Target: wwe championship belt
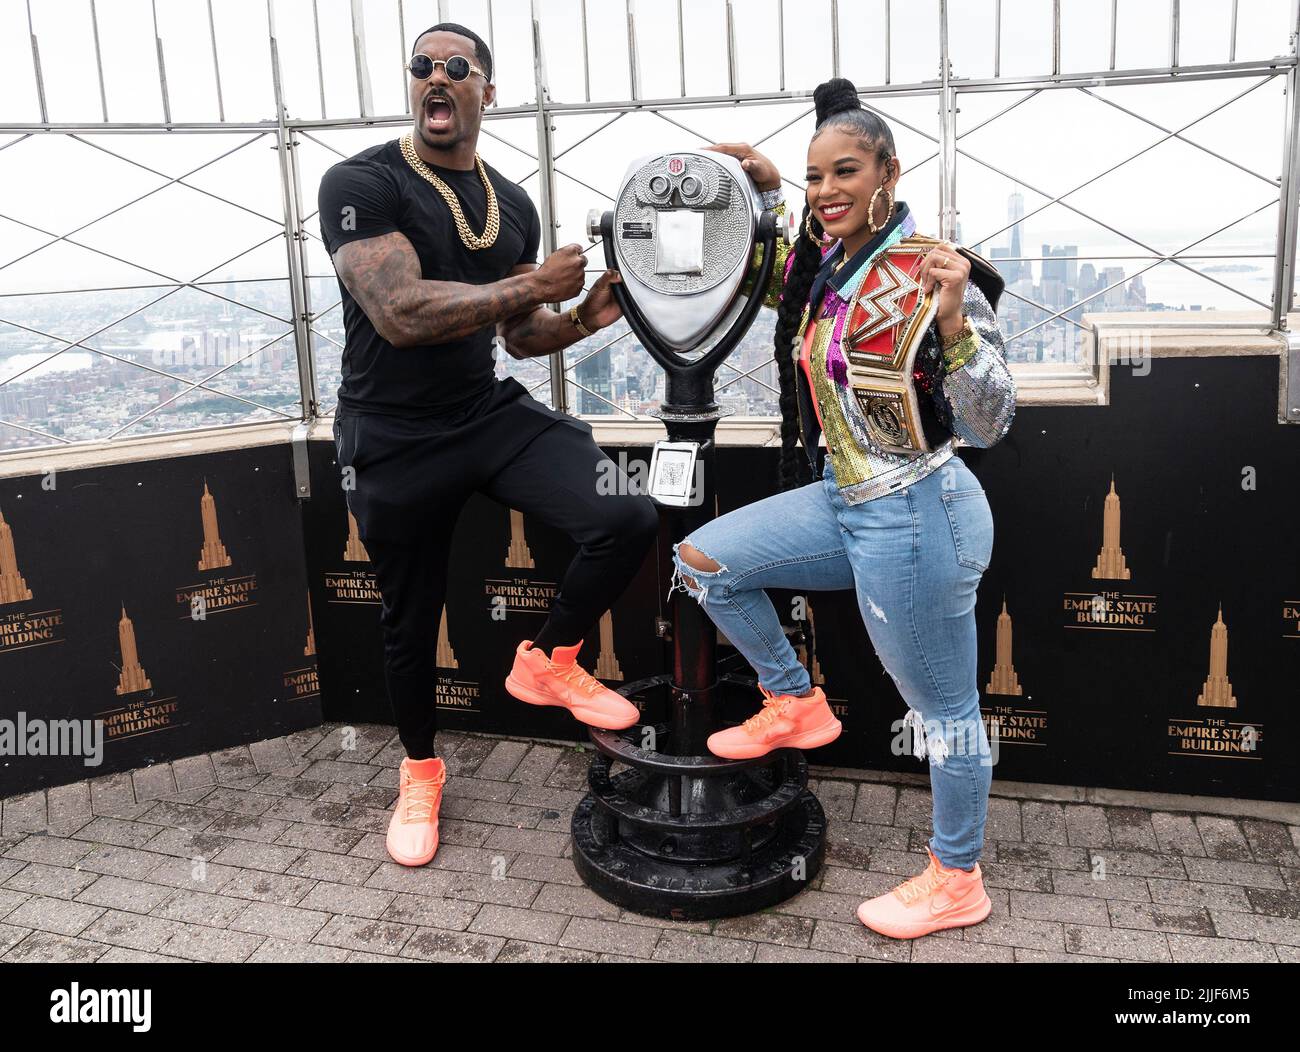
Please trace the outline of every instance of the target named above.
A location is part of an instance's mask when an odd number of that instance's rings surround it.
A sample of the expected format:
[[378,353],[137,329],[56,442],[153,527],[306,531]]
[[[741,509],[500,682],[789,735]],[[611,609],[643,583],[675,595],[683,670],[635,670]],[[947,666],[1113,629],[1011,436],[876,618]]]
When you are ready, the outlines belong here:
[[850,304],[843,344],[850,384],[873,440],[884,450],[899,454],[931,451],[920,422],[918,400],[912,377],[915,356],[925,333],[933,321],[937,308],[935,289],[923,296],[917,278],[924,255],[940,242],[935,238],[913,235],[902,240],[879,257]]

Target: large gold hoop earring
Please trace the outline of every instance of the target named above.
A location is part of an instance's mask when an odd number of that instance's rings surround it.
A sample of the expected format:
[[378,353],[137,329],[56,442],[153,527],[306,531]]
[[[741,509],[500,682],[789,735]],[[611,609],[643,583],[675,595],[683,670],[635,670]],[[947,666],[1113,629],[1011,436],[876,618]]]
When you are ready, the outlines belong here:
[[828,247],[835,242],[833,238],[820,239],[814,234],[811,225],[812,215],[811,210],[805,220],[805,231],[809,240],[821,249]]
[[883,227],[877,226],[874,220],[874,211],[877,195],[884,189],[888,202],[888,208],[884,223],[889,221],[894,209],[894,198],[891,190],[886,190],[883,183],[873,194],[869,202],[868,211],[868,227],[872,234],[878,233]]

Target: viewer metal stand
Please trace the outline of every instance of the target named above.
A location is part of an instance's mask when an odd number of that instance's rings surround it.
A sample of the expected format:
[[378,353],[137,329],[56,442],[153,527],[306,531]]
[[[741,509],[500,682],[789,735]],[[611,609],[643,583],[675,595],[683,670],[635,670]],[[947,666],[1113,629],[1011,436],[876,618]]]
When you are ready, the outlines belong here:
[[[591,730],[596,751],[589,773],[590,791],[577,806],[572,823],[575,865],[584,882],[604,898],[634,912],[677,919],[706,919],[750,913],[781,902],[808,886],[824,861],[826,824],[823,808],[807,787],[807,765],[798,750],[778,750],[747,762],[724,760],[709,754],[705,742],[719,726],[720,693],[729,689],[747,694],[750,709],[759,699],[755,680],[716,674],[716,628],[692,596],[674,592],[672,606],[673,672],[625,685],[619,692],[630,698],[670,693],[671,724],[618,731]],[[702,356],[691,362],[664,345],[621,283],[612,286],[629,327],[666,373],[667,397],[658,415],[665,423],[669,440],[699,443],[704,498],[685,508],[660,504],[663,528],[677,542],[715,514],[716,421],[725,414],[714,400],[714,373],[752,323],[762,303],[774,263],[776,224],[772,213],[764,212],[756,230],[763,257],[742,309],[724,336]],[[603,236],[607,265],[616,267],[612,212],[605,212],[589,232]],[[614,763],[627,768],[611,773]]]

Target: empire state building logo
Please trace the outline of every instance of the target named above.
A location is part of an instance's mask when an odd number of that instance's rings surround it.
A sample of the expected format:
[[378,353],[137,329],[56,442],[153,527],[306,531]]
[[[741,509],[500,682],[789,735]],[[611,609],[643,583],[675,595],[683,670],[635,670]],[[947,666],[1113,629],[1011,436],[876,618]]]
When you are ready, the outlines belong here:
[[1120,545],[1120,501],[1115,489],[1114,478],[1112,474],[1110,489],[1104,501],[1103,526],[1103,543],[1095,566],[1092,571],[1092,578],[1097,579],[1129,580],[1131,576]]
[[11,527],[5,521],[0,511],[0,604],[14,603],[32,599],[33,595],[19,571]]
[[205,480],[203,494],[201,498],[201,515],[204,539],[197,566],[199,570],[211,570],[230,566],[232,561],[219,537],[215,500]]
[[457,669],[459,665],[450,643],[447,625],[447,609],[444,603],[441,613],[436,648],[436,668]]
[[435,655],[437,672],[435,678],[435,705],[439,708],[473,714],[478,713],[481,698],[479,682],[475,679],[456,678],[461,666],[455,654],[449,637],[447,608],[444,604],[440,613]]
[[[988,702],[980,707],[995,763],[1001,745],[1048,747],[1049,713],[1045,708],[1025,708],[1026,703],[1032,703],[1032,695],[1026,697],[1013,662],[1013,623],[1004,595],[996,626],[996,659],[985,692]],[[1023,700],[997,700],[994,696]]]
[[123,603],[118,627],[121,658],[122,662],[116,694],[123,695],[150,689],[151,683],[139,661],[133,623],[127,615]]
[[1012,619],[1008,613],[1004,596],[1001,612],[997,619],[996,636],[996,661],[985,693],[992,694],[1018,696],[1023,694],[1012,660]]
[[349,508],[347,515],[348,519],[348,536],[343,557],[345,561],[362,562],[369,562],[370,558],[359,536],[359,526],[353,514]]
[[624,674],[615,654],[612,621],[612,610],[606,610],[599,621],[599,648],[595,674],[597,679],[620,681],[624,679]]
[[314,633],[314,626],[310,596],[310,592],[307,593],[307,631],[306,642],[304,648],[304,656],[316,656],[316,643]]
[[484,592],[488,599],[493,622],[501,622],[508,612],[546,614],[558,593],[558,582],[543,580],[519,571],[536,570],[536,564],[525,536],[525,520],[522,512],[509,507],[510,538],[504,558],[504,567],[517,572],[506,578],[483,578]]
[[1227,653],[1228,639],[1227,628],[1222,618],[1222,610],[1220,605],[1215,624],[1211,627],[1210,642],[1209,672],[1197,701],[1198,706],[1211,707],[1237,708],[1237,702],[1227,675]]
[[526,541],[524,529],[524,519],[521,512],[510,508],[510,540],[504,565],[509,568],[535,568],[535,562],[530,552]]
[[1210,629],[1209,664],[1208,673],[1195,703],[1204,710],[1195,718],[1171,716],[1166,727],[1170,755],[1176,755],[1254,761],[1261,761],[1265,729],[1260,720],[1241,717],[1238,701],[1228,676],[1228,632],[1220,603],[1215,621]]
[[815,642],[815,622],[812,604],[805,601],[804,609],[809,627],[802,633],[802,640],[797,649],[798,659],[808,670],[811,682],[815,685],[825,685],[826,681],[816,651]]

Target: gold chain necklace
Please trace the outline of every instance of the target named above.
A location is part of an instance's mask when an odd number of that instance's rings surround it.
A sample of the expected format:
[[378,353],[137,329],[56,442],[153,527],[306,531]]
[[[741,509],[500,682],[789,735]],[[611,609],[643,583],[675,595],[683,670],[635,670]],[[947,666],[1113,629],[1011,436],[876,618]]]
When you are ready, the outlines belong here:
[[474,235],[465,217],[455,193],[415,152],[411,134],[407,133],[400,141],[401,152],[413,170],[433,185],[450,209],[458,233],[464,245],[472,251],[492,247],[499,232],[500,219],[497,198],[481,158],[476,153],[475,158],[477,170],[486,190],[487,214],[484,231],[481,236]]

